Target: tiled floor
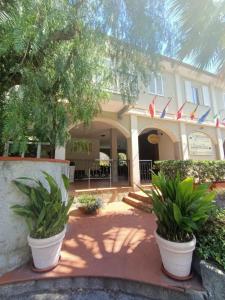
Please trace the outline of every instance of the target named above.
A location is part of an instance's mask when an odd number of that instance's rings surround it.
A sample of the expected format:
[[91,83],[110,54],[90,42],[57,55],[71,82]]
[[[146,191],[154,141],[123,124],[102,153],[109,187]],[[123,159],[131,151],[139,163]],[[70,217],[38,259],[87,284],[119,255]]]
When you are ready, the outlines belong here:
[[162,274],[161,269],[161,262],[158,250],[153,233],[156,227],[154,216],[150,214],[138,211],[121,202],[115,202],[107,205],[97,216],[83,216],[75,211],[71,213],[67,234],[63,245],[62,258],[59,265],[53,270],[47,273],[35,273],[31,271],[29,264],[6,274],[0,277],[0,284],[38,279],[66,277],[77,277],[84,276],[120,278],[139,281],[165,287],[184,290],[189,288],[199,290],[203,289],[195,276],[191,281],[181,282],[171,280]]

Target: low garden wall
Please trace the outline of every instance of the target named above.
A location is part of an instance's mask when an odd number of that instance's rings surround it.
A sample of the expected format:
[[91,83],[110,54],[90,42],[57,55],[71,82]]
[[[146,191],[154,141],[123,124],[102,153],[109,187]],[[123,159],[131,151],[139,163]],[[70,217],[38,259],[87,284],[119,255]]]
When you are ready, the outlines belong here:
[[26,196],[18,190],[16,186],[11,181],[23,176],[39,179],[44,182],[41,171],[45,171],[52,175],[61,188],[63,196],[66,201],[67,194],[62,183],[61,174],[64,174],[68,176],[69,166],[67,161],[59,160],[34,159],[26,158],[20,158],[0,157],[0,275],[25,263],[30,258],[29,249],[27,243],[27,237],[28,233],[27,226],[24,220],[18,216],[14,214],[10,207],[15,204],[22,204],[26,202]]
[[169,178],[174,178],[178,172],[182,179],[190,176],[195,178],[196,183],[203,182],[219,182],[225,180],[225,160],[211,161],[205,160],[201,161],[189,160],[166,160],[164,161],[159,161],[155,162],[155,167],[161,171]]

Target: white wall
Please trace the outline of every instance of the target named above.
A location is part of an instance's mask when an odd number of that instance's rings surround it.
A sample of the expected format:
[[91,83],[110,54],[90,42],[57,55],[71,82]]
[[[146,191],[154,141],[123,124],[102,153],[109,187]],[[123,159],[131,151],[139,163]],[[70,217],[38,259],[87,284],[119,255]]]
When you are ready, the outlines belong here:
[[68,175],[68,164],[65,162],[54,162],[54,159],[50,162],[43,159],[42,160],[34,159],[18,159],[18,160],[7,158],[1,158],[0,163],[0,275],[10,270],[14,269],[23,264],[30,258],[29,250],[27,242],[28,229],[24,219],[14,214],[10,207],[15,204],[22,204],[26,202],[26,196],[16,188],[16,187],[11,181],[19,177],[26,176],[42,180],[44,178],[40,171],[45,171],[53,176],[60,186],[65,200],[67,194],[64,189],[61,174],[65,174]]
[[211,127],[199,126],[201,125],[196,126],[192,125],[193,126],[190,125],[186,126],[187,137],[192,133],[198,131],[196,132],[201,132],[205,134],[209,137],[211,138],[213,147],[213,154],[211,155],[206,156],[202,155],[190,155],[189,153],[189,158],[195,160],[214,160],[218,159],[217,146],[216,141],[217,143],[216,133],[216,129]]
[[174,144],[168,136],[164,133],[161,135],[160,136],[160,141],[158,146],[159,148],[159,160],[174,160],[175,158],[175,149]]

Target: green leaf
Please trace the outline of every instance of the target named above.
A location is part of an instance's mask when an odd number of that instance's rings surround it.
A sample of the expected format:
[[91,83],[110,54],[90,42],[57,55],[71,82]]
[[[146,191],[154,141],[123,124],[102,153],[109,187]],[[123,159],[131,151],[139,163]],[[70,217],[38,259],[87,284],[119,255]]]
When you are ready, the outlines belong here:
[[62,174],[62,177],[65,189],[68,190],[70,185],[70,183],[69,179],[66,175]]
[[182,215],[180,210],[178,206],[174,203],[173,204],[173,211],[174,217],[176,221],[177,224],[180,225],[182,220]]

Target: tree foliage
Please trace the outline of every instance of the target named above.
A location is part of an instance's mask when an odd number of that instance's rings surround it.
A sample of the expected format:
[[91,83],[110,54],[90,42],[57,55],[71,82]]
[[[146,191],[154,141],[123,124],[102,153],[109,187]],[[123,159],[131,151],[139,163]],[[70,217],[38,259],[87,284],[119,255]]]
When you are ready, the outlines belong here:
[[182,0],[172,0],[169,1],[171,12],[173,16],[174,23],[176,23],[177,31],[180,37],[179,45],[177,45],[177,53],[180,59],[189,58],[200,68],[211,68],[220,70],[225,64],[225,1],[205,0],[192,0],[188,1]]
[[[101,102],[106,100],[108,95],[103,88],[115,75],[115,71],[123,75],[123,80],[120,84],[120,89],[124,101],[131,102],[136,99],[133,90],[134,78],[141,75],[143,80],[146,80],[147,71],[155,70],[157,65],[157,56],[166,38],[163,14],[163,4],[156,0],[143,0],[139,1],[117,0],[108,1],[96,0],[73,0],[20,0],[16,1],[0,1],[0,35],[1,39],[0,50],[0,98],[5,107],[1,111],[1,119],[3,123],[3,142],[10,140],[20,144],[20,151],[25,149],[28,137],[33,136],[42,141],[49,142],[53,150],[58,145],[63,145],[68,137],[68,125],[81,121],[87,123],[99,112]],[[113,62],[113,68],[106,67],[104,61],[106,57],[110,57]]]

